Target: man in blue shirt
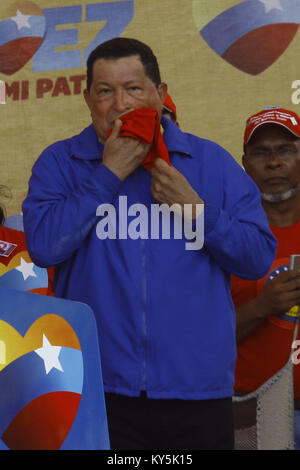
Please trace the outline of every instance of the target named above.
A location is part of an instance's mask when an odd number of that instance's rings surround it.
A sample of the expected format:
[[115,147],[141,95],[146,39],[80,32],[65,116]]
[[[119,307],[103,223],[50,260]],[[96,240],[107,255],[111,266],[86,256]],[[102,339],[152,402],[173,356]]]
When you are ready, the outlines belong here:
[[[45,150],[34,165],[27,198],[23,205],[25,233],[32,260],[42,266],[55,266],[55,292],[57,296],[87,303],[93,309],[97,322],[111,443],[112,449],[229,449],[233,447],[232,398],[236,354],[235,331],[235,313],[230,293],[230,273],[249,279],[263,277],[268,270],[275,256],[276,242],[268,227],[268,222],[260,204],[260,195],[256,186],[229,154],[221,147],[211,142],[183,132],[170,119],[161,116],[167,85],[161,81],[157,60],[148,46],[134,39],[117,38],[99,45],[88,58],[85,99],[92,115],[92,124],[78,135],[52,145]],[[155,145],[134,137],[120,137],[123,119],[133,111],[154,110],[161,120],[163,135],[158,136],[167,150],[171,164],[161,158],[155,158],[150,172],[142,165]],[[154,215],[162,215],[162,226]]]

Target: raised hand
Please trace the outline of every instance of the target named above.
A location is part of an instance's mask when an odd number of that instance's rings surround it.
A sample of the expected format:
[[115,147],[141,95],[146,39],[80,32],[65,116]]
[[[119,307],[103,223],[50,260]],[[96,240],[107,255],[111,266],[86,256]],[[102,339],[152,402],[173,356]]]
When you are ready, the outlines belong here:
[[180,205],[184,210],[184,205],[190,204],[192,208],[192,214],[188,214],[195,220],[199,214],[199,204],[203,208],[204,201],[199,196],[184,176],[175,168],[168,165],[164,160],[157,158],[151,171],[152,177],[152,184],[151,189],[153,197],[159,202],[168,204],[170,206],[175,203]]
[[123,122],[119,119],[116,119],[113,126],[111,136],[105,141],[103,155],[103,164],[106,166],[122,180],[123,180],[137,168],[145,159],[150,149],[151,145],[139,141],[129,137],[119,137],[119,133]]

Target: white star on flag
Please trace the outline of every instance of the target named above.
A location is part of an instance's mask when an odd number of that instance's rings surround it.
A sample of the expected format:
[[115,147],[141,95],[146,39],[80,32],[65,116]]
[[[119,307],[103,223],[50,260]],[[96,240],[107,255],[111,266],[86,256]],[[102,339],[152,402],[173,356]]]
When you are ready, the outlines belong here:
[[33,271],[34,265],[34,263],[27,263],[21,256],[21,264],[15,268],[17,270],[21,272],[25,281],[29,276],[36,277],[37,277],[36,273]]
[[274,9],[280,10],[283,11],[283,8],[280,2],[280,0],[259,0],[260,2],[264,4],[265,8],[265,12],[267,13]]
[[23,13],[18,10],[17,11],[17,16],[13,17],[11,17],[11,20],[15,22],[17,24],[18,30],[19,30],[24,27],[30,28],[31,27],[29,23],[28,24],[29,18],[33,15],[27,15],[21,14]]
[[55,368],[63,372],[63,369],[59,360],[59,355],[62,347],[60,346],[55,346],[51,345],[44,333],[43,336],[43,346],[35,351],[43,360],[44,362],[46,374],[47,374],[53,369],[51,368]]

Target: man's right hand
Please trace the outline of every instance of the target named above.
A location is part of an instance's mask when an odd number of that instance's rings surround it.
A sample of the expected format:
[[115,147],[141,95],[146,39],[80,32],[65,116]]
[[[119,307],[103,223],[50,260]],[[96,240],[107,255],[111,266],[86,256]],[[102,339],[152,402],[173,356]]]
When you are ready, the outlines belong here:
[[261,294],[260,301],[262,312],[264,317],[286,313],[295,305],[300,305],[300,272],[297,270],[290,270],[288,271],[284,271],[280,273],[273,279],[267,282],[264,289]]
[[294,305],[300,305],[300,272],[296,270],[290,270],[279,273],[275,278],[267,282],[262,292],[256,297],[238,307],[236,311],[237,327],[236,332],[237,342],[240,342],[249,335],[267,318],[273,315],[277,315],[287,313]]
[[133,172],[145,159],[150,149],[151,145],[139,141],[129,137],[119,137],[119,133],[123,122],[119,119],[116,119],[113,126],[111,136],[105,141],[103,155],[103,164],[109,168],[112,172],[122,180],[125,180],[127,176]]

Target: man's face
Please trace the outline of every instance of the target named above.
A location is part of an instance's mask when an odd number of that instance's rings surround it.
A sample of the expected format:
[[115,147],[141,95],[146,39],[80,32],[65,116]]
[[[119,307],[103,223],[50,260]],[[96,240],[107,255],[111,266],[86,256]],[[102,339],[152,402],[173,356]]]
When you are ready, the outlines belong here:
[[243,166],[251,178],[255,181],[262,193],[269,194],[281,194],[297,186],[300,182],[300,139],[295,138],[291,133],[281,126],[277,125],[267,125],[257,129],[246,148],[243,158]]
[[101,142],[105,141],[108,129],[111,128],[116,118],[123,114],[135,109],[145,107],[151,107],[156,109],[161,116],[162,107],[167,88],[165,84],[160,84],[158,88],[145,73],[144,67],[138,55],[117,59],[99,59],[94,63],[92,84],[89,93],[86,89],[84,93],[86,102],[90,110],[93,123],[96,131]]

